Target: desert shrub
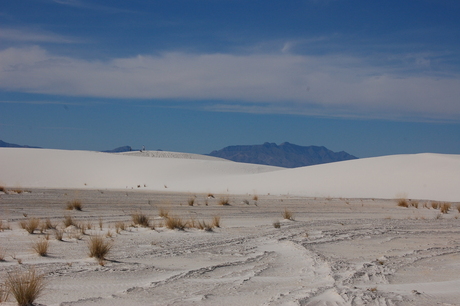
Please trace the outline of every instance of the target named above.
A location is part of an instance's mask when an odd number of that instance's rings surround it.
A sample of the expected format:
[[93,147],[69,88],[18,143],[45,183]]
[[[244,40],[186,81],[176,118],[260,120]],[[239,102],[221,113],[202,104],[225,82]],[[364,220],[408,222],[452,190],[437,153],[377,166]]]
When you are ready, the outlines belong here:
[[74,209],[80,211],[82,210],[82,204],[81,200],[76,199],[68,202],[66,208],[68,210],[72,210]]
[[460,214],[460,204],[457,204],[456,209],[457,207],[457,209]]
[[167,218],[165,222],[165,226],[169,229],[175,229],[182,230],[185,228],[186,224],[181,218],[171,216]]
[[220,218],[221,220],[220,216],[215,216],[213,217],[212,226],[215,227],[220,228]]
[[274,221],[273,224],[274,228],[280,228],[281,226],[281,225],[280,221]]
[[89,256],[97,259],[100,261],[104,260],[110,251],[112,247],[113,246],[111,242],[106,240],[100,236],[91,236],[88,242]]
[[198,221],[197,226],[198,229],[208,231],[212,231],[213,226],[211,225],[213,224],[210,224],[204,221]]
[[294,220],[293,213],[289,210],[287,209],[286,208],[282,214],[282,217],[285,219],[290,220]]
[[254,195],[253,198],[254,201],[258,201],[258,199],[259,199],[257,195]]
[[116,222],[115,225],[116,232],[117,234],[121,232],[119,231],[124,231],[126,228],[126,226],[124,222]]
[[59,229],[55,229],[54,234],[56,240],[61,241],[63,240],[64,231]]
[[9,292],[5,284],[1,283],[0,284],[0,303],[1,303],[5,302],[8,298],[9,296]]
[[163,218],[168,218],[169,216],[169,211],[163,208],[160,208],[159,211],[159,216]]
[[33,234],[35,230],[39,227],[40,223],[40,219],[36,218],[29,218],[28,220],[24,220],[20,222],[21,227],[26,230],[29,234]]
[[14,188],[9,190],[14,193],[20,194],[24,192],[22,189],[18,188]]
[[45,239],[38,239],[32,246],[32,248],[41,256],[46,256],[48,251],[49,245],[49,241]]
[[44,224],[44,228],[47,229],[56,229],[57,225],[57,224],[52,223],[50,219],[48,217],[43,224]]
[[6,189],[4,186],[0,186],[0,192],[2,192],[6,193],[7,190]]
[[214,198],[214,195],[212,193],[208,193],[207,196],[207,198]]
[[65,227],[68,227],[72,225],[76,226],[76,225],[71,216],[67,215],[64,216],[64,220],[63,222]]
[[221,197],[219,200],[219,205],[230,205],[229,198],[230,197]]
[[139,225],[143,227],[149,227],[150,222],[149,217],[141,212],[139,212],[131,215],[132,219],[132,221],[135,225]]
[[409,202],[405,199],[399,199],[397,205],[400,207],[404,207],[408,208],[409,206]]
[[187,202],[189,206],[193,206],[195,202],[195,197],[190,197],[187,201]]
[[46,285],[45,280],[43,274],[39,274],[32,268],[27,271],[23,272],[19,271],[15,271],[8,274],[5,283],[5,285],[9,291],[17,301],[18,305],[23,306],[32,305],[35,300],[41,295]]
[[4,253],[3,249],[0,248],[0,261],[5,261],[5,256],[6,258],[5,251]]
[[431,205],[433,209],[438,209],[439,207],[439,203],[437,202],[432,202]]
[[445,203],[441,203],[439,207],[440,207],[440,209],[441,213],[446,214],[447,214],[450,208],[451,208],[451,204],[447,202],[443,202]]
[[410,206],[413,207],[417,208],[418,210],[419,202],[418,201],[412,200],[410,202]]

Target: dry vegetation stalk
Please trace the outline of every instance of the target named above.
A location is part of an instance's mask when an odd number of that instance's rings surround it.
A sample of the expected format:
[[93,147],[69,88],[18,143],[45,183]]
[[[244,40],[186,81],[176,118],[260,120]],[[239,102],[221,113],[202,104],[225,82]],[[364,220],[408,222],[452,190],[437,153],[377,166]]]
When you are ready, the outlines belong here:
[[139,212],[131,215],[133,223],[136,225],[139,225],[143,227],[149,227],[150,222],[149,217],[141,212]]
[[399,207],[403,207],[408,208],[409,206],[409,202],[405,199],[400,199],[399,198],[397,206],[398,205]]
[[40,219],[36,218],[30,218],[26,221],[21,221],[20,226],[24,229],[30,234],[33,234],[35,230],[39,227],[40,223]]
[[37,240],[32,246],[33,249],[41,256],[46,256],[48,251],[49,245],[49,241],[45,239],[42,238],[42,239]]
[[219,205],[230,205],[229,198],[230,197],[221,197],[219,201]]
[[168,217],[165,222],[165,226],[169,229],[175,229],[182,230],[185,228],[186,224],[181,218],[177,217],[171,217]]
[[99,260],[104,260],[110,251],[112,247],[113,246],[111,242],[104,239],[103,237],[97,235],[90,237],[90,238],[88,242],[89,256],[95,258]]
[[32,268],[27,271],[15,271],[8,274],[5,284],[8,290],[13,296],[17,302],[20,306],[32,305],[35,300],[41,295],[46,285],[45,280],[43,274],[39,274]]
[[286,208],[282,214],[283,218],[289,220],[294,220],[294,218],[293,213],[289,210],[287,209]]
[[220,218],[221,220],[220,216],[215,216],[213,217],[212,226],[215,227],[220,228]]

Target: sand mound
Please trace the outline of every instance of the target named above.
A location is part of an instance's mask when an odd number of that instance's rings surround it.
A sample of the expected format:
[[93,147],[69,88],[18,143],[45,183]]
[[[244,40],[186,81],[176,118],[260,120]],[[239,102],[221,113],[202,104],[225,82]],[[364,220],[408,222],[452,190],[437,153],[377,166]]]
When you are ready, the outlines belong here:
[[38,188],[144,189],[152,191],[167,191],[199,193],[203,192],[242,194],[250,193],[279,195],[285,194],[314,197],[381,198],[389,199],[402,197],[449,201],[460,201],[460,155],[424,154],[388,156],[347,161],[292,169],[232,162],[193,154],[162,152],[135,152],[124,154],[114,154],[85,151],[68,151],[62,150],[2,148],[0,152],[0,184],[9,187]]

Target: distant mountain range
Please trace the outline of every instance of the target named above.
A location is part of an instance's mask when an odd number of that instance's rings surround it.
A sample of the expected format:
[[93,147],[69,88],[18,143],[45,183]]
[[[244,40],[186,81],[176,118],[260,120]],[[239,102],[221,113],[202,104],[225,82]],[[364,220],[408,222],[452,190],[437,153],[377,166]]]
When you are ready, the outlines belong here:
[[285,142],[279,145],[267,142],[261,145],[239,145],[226,147],[218,151],[213,151],[208,155],[218,157],[238,162],[268,165],[291,168],[349,160],[358,158],[343,151],[339,152],[334,152],[322,146],[301,146]]
[[0,147],[4,147],[17,148],[39,148],[41,147],[37,147],[25,145],[21,145],[15,144],[5,142],[1,140],[0,141]]
[[[301,146],[285,142],[279,145],[267,142],[261,145],[243,145],[229,146],[217,151],[214,151],[207,155],[222,158],[238,162],[267,165],[291,168],[342,161],[356,159],[356,157],[343,151],[339,152],[334,152],[322,146]],[[110,150],[102,151],[109,153],[115,153],[133,151],[138,151],[129,146],[123,146]],[[5,142],[0,139],[0,147],[23,148],[41,148],[24,145],[19,145]]]

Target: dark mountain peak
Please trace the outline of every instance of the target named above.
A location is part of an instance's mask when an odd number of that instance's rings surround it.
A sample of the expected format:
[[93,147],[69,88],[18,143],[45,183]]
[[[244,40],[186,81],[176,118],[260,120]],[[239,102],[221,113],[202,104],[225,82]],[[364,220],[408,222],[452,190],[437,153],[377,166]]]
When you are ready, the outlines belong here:
[[17,148],[39,148],[41,147],[37,147],[25,145],[21,145],[9,143],[5,142],[1,140],[0,141],[0,147]]
[[227,159],[238,162],[242,162],[277,166],[290,168],[348,160],[358,158],[343,151],[337,153],[330,150],[323,146],[301,146],[285,142],[279,144],[266,142],[261,145],[241,145],[229,146],[220,150],[212,152],[208,155]]

